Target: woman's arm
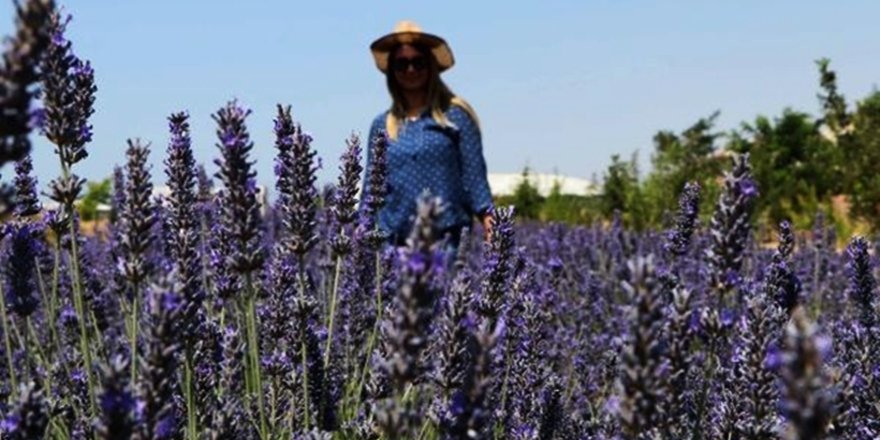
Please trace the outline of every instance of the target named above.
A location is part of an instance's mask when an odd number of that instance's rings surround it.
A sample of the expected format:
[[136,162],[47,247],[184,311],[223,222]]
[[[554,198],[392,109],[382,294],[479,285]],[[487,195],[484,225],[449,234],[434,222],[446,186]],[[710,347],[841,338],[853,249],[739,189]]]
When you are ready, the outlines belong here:
[[459,141],[462,169],[462,183],[465,193],[465,202],[469,211],[479,217],[486,231],[490,230],[489,220],[491,217],[490,213],[493,203],[487,176],[487,168],[483,153],[481,133],[475,121],[461,107],[453,106],[449,112],[449,119],[459,130]]

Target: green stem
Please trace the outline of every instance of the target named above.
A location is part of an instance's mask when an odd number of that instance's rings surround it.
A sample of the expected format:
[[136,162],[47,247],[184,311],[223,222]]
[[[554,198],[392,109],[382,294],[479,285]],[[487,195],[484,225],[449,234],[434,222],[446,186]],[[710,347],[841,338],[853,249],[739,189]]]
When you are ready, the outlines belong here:
[[198,440],[197,414],[197,409],[194,402],[193,381],[193,360],[192,349],[188,346],[186,350],[185,360],[184,381],[184,395],[187,407],[187,438],[190,440]]
[[[47,355],[43,347],[43,345],[40,341],[30,317],[26,317],[25,322],[29,336],[29,340],[35,341],[37,350],[38,360],[46,371],[50,371],[50,366]],[[46,375],[46,384],[48,385],[51,375]],[[51,387],[47,386],[45,389],[51,389]],[[26,344],[26,347],[30,347],[30,344]]]
[[341,256],[337,256],[335,264],[335,270],[332,290],[331,294],[328,329],[327,343],[324,355],[324,370],[328,369],[331,349],[332,347],[333,335],[335,312],[337,300],[337,294],[340,276],[342,260]]
[[259,354],[258,337],[257,333],[258,329],[256,313],[256,294],[250,273],[246,273],[246,311],[245,316],[247,333],[250,370],[252,391],[257,399],[260,420],[259,424],[260,428],[260,434],[262,439],[267,439],[268,435],[266,423],[263,393],[261,379],[261,368]]
[[5,291],[4,293],[2,283],[0,283],[0,314],[2,314],[2,322],[8,370],[10,382],[13,388],[13,392],[17,392],[18,388],[17,379],[15,373],[12,355],[12,343],[11,345],[8,317],[5,302]]
[[[309,391],[308,368],[308,350],[305,335],[301,335],[302,339],[301,346],[302,378],[303,376],[303,398],[304,406],[303,410],[304,418],[304,426],[306,431],[310,430],[310,406]],[[305,262],[301,254],[299,257],[298,271],[299,295],[301,303],[305,301],[305,293],[306,287],[304,266]]]
[[365,383],[367,374],[369,368],[373,347],[378,337],[378,331],[381,323],[383,311],[382,298],[382,278],[381,255],[378,250],[375,254],[375,282],[376,304],[376,317],[372,331],[368,339],[365,355],[365,358],[360,378],[355,390],[355,396],[359,397]]
[[140,290],[138,285],[133,285],[133,292],[132,307],[130,311],[130,332],[129,336],[130,340],[131,361],[130,370],[132,384],[136,383],[137,375],[137,363],[138,359],[137,352],[137,342],[139,321],[140,297]]
[[[74,220],[74,207],[70,204],[66,204],[64,208],[66,213],[70,213],[70,218],[68,222],[70,237],[70,251],[71,273],[74,300],[74,304],[78,318],[80,334],[80,348],[85,361],[84,369],[86,373],[89,392],[90,415],[93,417],[97,415],[95,391],[96,386],[92,373],[92,358],[91,351],[86,323],[87,318],[84,306],[82,288],[80,277],[79,258],[76,226]],[[62,162],[62,175],[65,180],[71,175],[67,165]],[[59,242],[62,237],[58,237]]]

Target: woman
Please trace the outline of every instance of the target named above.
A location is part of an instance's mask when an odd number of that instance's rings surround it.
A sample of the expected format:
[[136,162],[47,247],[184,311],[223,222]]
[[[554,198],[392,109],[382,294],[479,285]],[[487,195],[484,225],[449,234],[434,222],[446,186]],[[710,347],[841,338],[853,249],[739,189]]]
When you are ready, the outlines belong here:
[[[387,134],[388,192],[385,205],[379,214],[379,226],[389,233],[394,244],[403,244],[411,229],[418,197],[426,190],[441,199],[444,207],[438,226],[441,237],[448,234],[453,246],[457,246],[461,228],[471,226],[473,217],[480,218],[485,231],[489,230],[492,204],[478,121],[472,108],[462,99],[454,95],[441,79],[439,74],[455,64],[451,50],[443,38],[423,32],[415,23],[404,21],[397,24],[393,32],[374,41],[370,47],[377,66],[386,76],[386,83],[392,99],[391,107],[377,116],[372,123],[369,139],[374,139],[383,129]],[[368,148],[366,169],[370,169],[370,156]]]

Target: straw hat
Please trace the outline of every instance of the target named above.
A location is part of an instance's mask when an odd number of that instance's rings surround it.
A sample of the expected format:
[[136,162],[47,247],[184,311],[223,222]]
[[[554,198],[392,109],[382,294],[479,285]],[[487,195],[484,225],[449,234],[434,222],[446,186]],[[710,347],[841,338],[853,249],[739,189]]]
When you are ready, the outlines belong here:
[[400,44],[421,44],[431,49],[441,72],[453,66],[454,58],[451,50],[444,39],[435,35],[423,32],[415,22],[403,20],[397,23],[392,32],[374,41],[370,46],[377,68],[383,72],[387,72],[389,62],[390,52],[394,47]]

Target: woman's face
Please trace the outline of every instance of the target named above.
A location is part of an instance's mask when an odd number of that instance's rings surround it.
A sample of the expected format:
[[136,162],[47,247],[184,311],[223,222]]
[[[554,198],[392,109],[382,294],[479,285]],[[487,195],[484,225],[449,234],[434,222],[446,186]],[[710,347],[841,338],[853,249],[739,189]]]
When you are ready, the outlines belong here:
[[406,91],[424,90],[427,86],[429,75],[429,61],[426,56],[421,53],[414,47],[410,45],[403,45],[393,53],[391,66],[396,82]]

